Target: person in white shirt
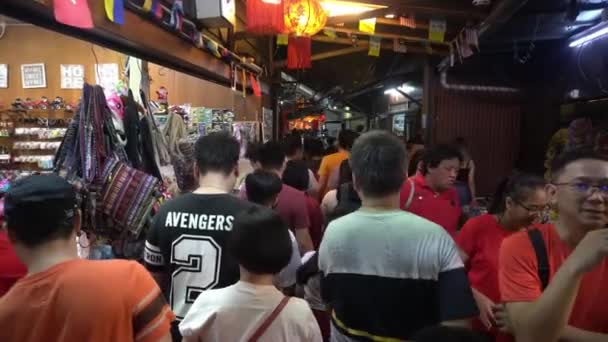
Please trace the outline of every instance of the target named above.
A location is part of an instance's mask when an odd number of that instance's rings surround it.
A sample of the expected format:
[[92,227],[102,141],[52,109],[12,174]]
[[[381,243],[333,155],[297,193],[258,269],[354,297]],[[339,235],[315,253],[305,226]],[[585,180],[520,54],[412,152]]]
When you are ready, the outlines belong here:
[[178,327],[186,342],[254,341],[265,342],[286,341],[293,342],[322,342],[321,334],[312,312],[307,303],[302,299],[284,296],[274,285],[274,276],[288,264],[292,254],[292,245],[287,228],[279,216],[268,208],[256,205],[236,216],[230,240],[228,251],[240,265],[240,281],[226,288],[206,291],[199,296],[184,319]]
[[[246,177],[245,184],[248,201],[273,209],[276,207],[278,197],[283,185],[281,180],[276,174],[269,171],[261,170],[257,170]],[[293,293],[294,287],[296,283],[296,273],[301,264],[300,254],[298,244],[295,236],[290,230],[289,233],[292,243],[292,255],[289,264],[276,275],[275,280],[275,285],[286,293]]]

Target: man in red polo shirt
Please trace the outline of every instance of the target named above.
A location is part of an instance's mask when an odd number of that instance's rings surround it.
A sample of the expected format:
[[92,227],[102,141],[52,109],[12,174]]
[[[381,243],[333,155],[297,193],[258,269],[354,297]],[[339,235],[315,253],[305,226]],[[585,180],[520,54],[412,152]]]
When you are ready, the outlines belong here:
[[[566,153],[554,160],[552,167],[553,184],[549,186],[559,215],[555,223],[532,228],[530,232],[518,232],[504,240],[501,247],[499,261],[499,285],[502,299],[505,304],[517,342],[549,341],[608,341],[608,231],[605,227],[608,223],[608,160],[590,150],[575,150]],[[503,337],[499,341],[506,341],[511,339]]]
[[14,284],[19,279],[26,275],[27,271],[26,267],[18,258],[8,238],[6,230],[2,228],[4,221],[4,202],[2,198],[0,201],[0,297],[2,297]]
[[458,201],[458,196],[454,186],[460,165],[461,155],[457,149],[448,145],[439,145],[426,150],[422,159],[421,170],[414,176],[410,178],[403,184],[400,195],[400,208],[427,219],[443,227],[448,233],[455,237],[462,211]]

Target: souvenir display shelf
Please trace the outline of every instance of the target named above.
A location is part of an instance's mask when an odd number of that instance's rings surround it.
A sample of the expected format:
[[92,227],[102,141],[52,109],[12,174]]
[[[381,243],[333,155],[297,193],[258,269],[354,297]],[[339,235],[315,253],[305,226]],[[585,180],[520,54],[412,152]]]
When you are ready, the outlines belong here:
[[44,110],[40,109],[22,110],[9,109],[0,111],[0,170],[7,170],[33,172],[51,171],[53,164],[53,159],[67,129],[68,124],[73,115],[73,111],[63,110]]

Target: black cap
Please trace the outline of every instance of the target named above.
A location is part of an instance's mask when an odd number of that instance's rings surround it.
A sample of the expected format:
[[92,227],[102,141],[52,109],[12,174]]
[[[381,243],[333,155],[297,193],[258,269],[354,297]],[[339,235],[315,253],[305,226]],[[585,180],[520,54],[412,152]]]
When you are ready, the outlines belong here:
[[[34,175],[23,178],[14,183],[10,188],[5,197],[5,214],[8,219],[14,213],[20,212],[21,210],[36,209],[48,205],[55,209],[64,209],[66,210],[75,208],[77,202],[76,197],[76,192],[72,185],[62,178],[54,174],[46,174],[44,175]],[[36,215],[36,212],[30,213]]]

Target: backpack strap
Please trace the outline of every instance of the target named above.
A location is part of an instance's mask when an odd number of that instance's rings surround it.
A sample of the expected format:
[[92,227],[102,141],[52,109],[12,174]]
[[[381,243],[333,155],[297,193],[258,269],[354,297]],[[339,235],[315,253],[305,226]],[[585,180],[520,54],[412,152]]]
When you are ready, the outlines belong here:
[[549,281],[549,274],[550,272],[548,259],[548,255],[544,240],[541,233],[539,229],[529,229],[527,232],[535,252],[537,260],[538,268],[538,275],[541,282],[541,289],[544,291],[548,285]]
[[262,323],[256,330],[252,336],[248,340],[248,342],[257,342],[259,338],[263,335],[270,326],[276,319],[285,307],[290,299],[292,297],[285,296],[271,313]]
[[406,180],[410,183],[410,192],[407,200],[404,205],[404,208],[402,209],[408,209],[410,206],[413,200],[415,192],[415,184],[413,180],[411,179]]

